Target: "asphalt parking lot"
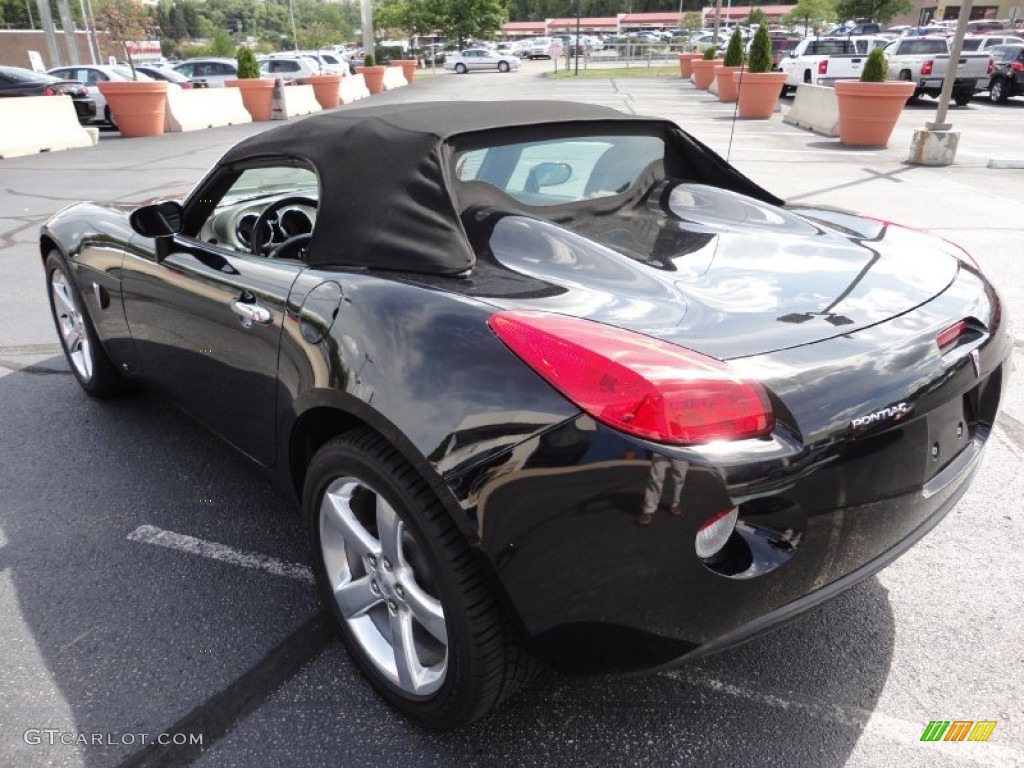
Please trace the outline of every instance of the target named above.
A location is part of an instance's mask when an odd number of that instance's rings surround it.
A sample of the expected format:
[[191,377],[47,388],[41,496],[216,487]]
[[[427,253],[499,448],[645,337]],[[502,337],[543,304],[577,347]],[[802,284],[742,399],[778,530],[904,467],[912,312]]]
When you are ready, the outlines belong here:
[[[392,713],[363,681],[326,628],[305,569],[305,540],[293,506],[242,458],[154,394],[98,403],[83,395],[68,372],[50,320],[36,241],[38,226],[50,213],[77,199],[138,200],[189,189],[231,143],[268,127],[258,124],[130,141],[105,132],[97,148],[0,161],[0,627],[0,765],[7,766],[446,766],[915,766],[1024,766],[1024,667],[1021,650],[1024,603],[1024,378],[1024,171],[990,166],[1024,165],[1024,98],[993,106],[981,99],[949,115],[963,135],[957,165],[940,169],[904,165],[912,131],[933,117],[933,101],[908,107],[887,150],[852,150],[780,122],[733,122],[732,108],[676,79],[550,80],[538,76],[552,65],[539,60],[512,74],[439,75],[377,99],[546,99],[586,101],[673,119],[762,184],[787,200],[835,205],[932,231],[965,246],[995,281],[1016,324],[1015,377],[974,487],[933,533],[879,575],[770,635],[670,673],[644,678],[563,678],[548,673],[484,721],[450,734],[419,731]],[[931,720],[996,720],[997,726],[985,743],[928,743],[919,739]],[[204,743],[164,749],[148,743],[161,734],[201,735]]]

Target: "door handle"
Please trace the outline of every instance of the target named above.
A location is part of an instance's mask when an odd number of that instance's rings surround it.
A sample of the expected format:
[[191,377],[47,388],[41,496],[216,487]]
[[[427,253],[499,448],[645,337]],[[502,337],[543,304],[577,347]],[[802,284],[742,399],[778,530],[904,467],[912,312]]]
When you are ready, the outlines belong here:
[[250,328],[253,324],[266,325],[272,322],[273,316],[270,310],[257,303],[254,296],[247,291],[237,300],[233,302],[231,307],[243,328]]

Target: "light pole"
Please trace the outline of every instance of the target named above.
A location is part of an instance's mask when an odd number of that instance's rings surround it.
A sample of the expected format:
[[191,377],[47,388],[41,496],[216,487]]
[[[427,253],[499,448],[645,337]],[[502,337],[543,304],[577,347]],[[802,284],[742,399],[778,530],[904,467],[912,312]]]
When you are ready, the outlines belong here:
[[581,6],[582,0],[576,0],[576,30],[574,51],[573,52],[575,56],[575,65],[574,76],[578,77],[580,49],[580,37],[581,15]]
[[298,44],[296,26],[293,4],[292,0],[289,0],[288,7],[289,5],[290,22],[293,35],[293,50],[298,51]]

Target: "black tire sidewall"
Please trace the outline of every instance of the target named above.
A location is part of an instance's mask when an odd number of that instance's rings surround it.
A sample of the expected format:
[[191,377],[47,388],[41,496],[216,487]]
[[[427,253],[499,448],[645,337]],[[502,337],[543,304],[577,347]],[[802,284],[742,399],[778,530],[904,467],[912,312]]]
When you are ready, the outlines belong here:
[[[467,671],[470,627],[465,608],[454,584],[456,578],[444,554],[437,545],[431,522],[415,511],[418,503],[408,487],[403,486],[390,467],[382,467],[363,455],[353,442],[342,439],[329,442],[314,457],[309,467],[303,491],[302,514],[308,528],[312,565],[319,593],[356,665],[379,693],[395,707],[421,725],[432,728],[447,728],[461,721],[458,712],[463,687],[462,680]],[[424,697],[412,697],[383,677],[363,651],[349,629],[331,593],[320,547],[319,507],[324,493],[332,481],[343,476],[351,476],[368,486],[388,501],[416,539],[428,561],[445,615],[448,634],[448,664],[444,683],[436,692]]]
[[[119,389],[118,374],[105,354],[71,270],[63,256],[59,252],[54,250],[47,255],[45,262],[45,271],[47,291],[51,314],[61,347],[69,367],[77,382],[87,393],[99,397],[104,397],[116,394]],[[83,379],[72,361],[71,356],[59,327],[51,283],[53,272],[60,270],[82,316],[82,324],[89,341],[92,358],[92,377],[87,380]]]

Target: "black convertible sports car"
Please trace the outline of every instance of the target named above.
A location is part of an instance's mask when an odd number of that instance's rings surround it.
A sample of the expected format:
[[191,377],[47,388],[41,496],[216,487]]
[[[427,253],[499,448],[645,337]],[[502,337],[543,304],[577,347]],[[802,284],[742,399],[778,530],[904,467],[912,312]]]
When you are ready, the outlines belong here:
[[515,102],[409,104],[340,110],[267,131],[233,147],[183,202],[163,201],[139,207],[82,203],[59,212],[43,227],[40,244],[54,319],[74,375],[90,395],[111,396],[133,379],[151,382],[293,489],[301,500],[319,589],[355,662],[387,700],[420,724],[449,728],[481,716],[529,679],[538,660],[568,672],[657,670],[735,644],[833,596],[886,565],[936,525],[967,489],[995,419],[1011,347],[1000,298],[965,252],[938,238],[839,211],[786,206],[670,122],[585,105]]

